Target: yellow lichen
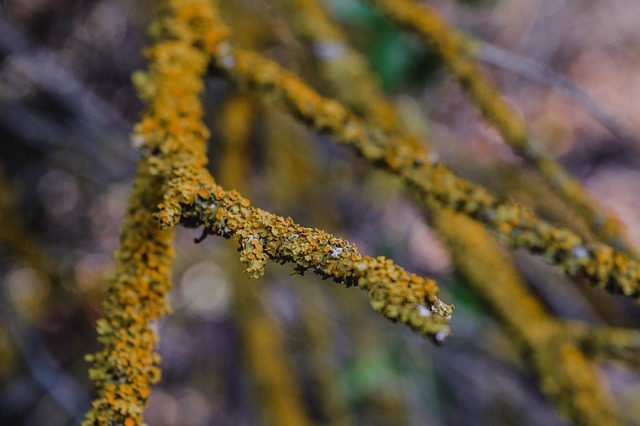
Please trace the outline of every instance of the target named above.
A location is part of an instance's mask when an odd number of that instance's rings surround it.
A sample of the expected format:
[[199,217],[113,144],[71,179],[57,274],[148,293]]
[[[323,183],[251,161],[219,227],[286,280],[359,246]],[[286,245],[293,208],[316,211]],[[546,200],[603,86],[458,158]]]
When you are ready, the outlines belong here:
[[335,281],[350,286],[357,286],[368,293],[374,310],[393,321],[398,321],[409,326],[415,331],[431,338],[438,344],[444,343],[450,335],[449,321],[453,307],[442,302],[437,296],[438,289],[436,283],[408,272],[384,257],[373,258],[361,255],[354,245],[320,230],[303,227],[294,223],[290,218],[283,218],[253,207],[235,192],[227,192],[215,184],[211,184],[208,197],[198,196],[193,205],[182,205],[183,221],[190,226],[204,225],[207,233],[220,235],[237,240],[241,250],[241,261],[247,265],[246,274],[251,277],[260,277],[263,273],[267,259],[281,263],[294,263],[298,273],[310,271],[324,278],[331,278]]
[[173,230],[160,230],[153,215],[154,207],[161,198],[161,181],[150,174],[148,164],[143,161],[140,165],[130,198],[127,216],[121,235],[121,245],[115,255],[116,270],[110,281],[107,298],[103,304],[103,315],[97,324],[98,341],[104,346],[101,351],[86,358],[94,364],[89,374],[97,389],[97,394],[83,424],[88,425],[127,424],[142,424],[142,413],[147,402],[150,386],[157,382],[160,376],[159,355],[154,351],[158,339],[150,324],[169,310],[165,297],[171,286],[170,275],[170,266],[173,256],[172,242]]
[[138,141],[144,153],[150,154],[153,159],[153,173],[161,175],[166,179],[163,190],[163,197],[157,217],[168,227],[177,223],[180,213],[180,204],[192,201],[197,193],[207,161],[206,144],[209,134],[201,119],[203,114],[199,97],[204,87],[202,80],[209,61],[208,54],[203,50],[204,46],[213,45],[218,46],[228,33],[215,26],[209,7],[201,0],[173,0],[165,2],[163,12],[156,22],[156,30],[163,38],[145,52],[150,65],[145,78],[138,78],[138,91],[147,103],[141,122],[135,126],[133,140]]
[[[157,40],[156,44],[146,51],[150,69],[144,74],[137,74],[135,81],[146,106],[141,122],[135,127],[132,139],[145,156],[138,169],[121,238],[121,244],[116,254],[116,271],[110,282],[107,299],[103,305],[103,318],[97,322],[98,341],[103,345],[102,351],[87,357],[94,365],[89,374],[97,389],[97,396],[86,416],[84,425],[102,425],[111,424],[142,425],[142,411],[147,403],[150,387],[160,379],[159,356],[155,351],[158,337],[149,324],[170,310],[164,298],[171,286],[170,278],[173,232],[169,229],[160,229],[158,220],[166,226],[174,224],[180,214],[181,203],[192,201],[197,193],[206,161],[206,141],[209,132],[201,122],[202,112],[199,96],[203,88],[202,78],[209,58],[196,46],[202,44],[204,35],[212,31],[206,17],[200,11],[203,1],[176,0],[158,4],[159,16],[154,24]],[[214,36],[206,35],[209,42]]]

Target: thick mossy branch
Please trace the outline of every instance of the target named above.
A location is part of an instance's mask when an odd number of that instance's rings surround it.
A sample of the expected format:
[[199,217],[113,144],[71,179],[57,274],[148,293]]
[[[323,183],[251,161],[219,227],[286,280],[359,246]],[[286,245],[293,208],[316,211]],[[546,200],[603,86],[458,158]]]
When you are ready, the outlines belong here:
[[310,271],[324,278],[330,278],[347,286],[357,286],[368,293],[374,310],[391,320],[400,322],[409,326],[415,331],[430,338],[437,344],[444,344],[451,332],[448,324],[453,307],[442,302],[437,296],[438,289],[435,282],[408,272],[397,265],[392,260],[382,257],[372,258],[359,253],[354,245],[320,230],[303,227],[294,223],[290,218],[284,218],[253,207],[235,191],[226,192],[219,186],[210,183],[199,190],[197,200],[191,205],[184,205],[182,221],[186,226],[204,226],[205,233],[232,238],[239,243],[240,260],[247,265],[245,274],[253,279],[263,275],[265,264],[269,259],[279,263],[294,263],[296,272],[302,273]]
[[240,86],[258,93],[268,100],[277,103],[303,122],[334,137],[337,141],[353,149],[373,165],[400,176],[422,203],[434,199],[445,207],[467,215],[482,222],[515,248],[525,248],[534,253],[543,255],[546,261],[555,265],[569,275],[583,276],[599,287],[634,298],[640,295],[640,265],[625,254],[605,245],[589,244],[569,229],[557,227],[541,219],[523,206],[498,198],[482,188],[462,179],[408,137],[388,135],[378,128],[367,125],[337,101],[323,97],[292,74],[257,53],[234,47],[226,40],[211,50],[219,67]]
[[86,416],[85,425],[141,425],[151,386],[160,379],[160,358],[155,349],[158,339],[150,324],[169,310],[165,297],[171,287],[170,269],[173,256],[173,230],[160,228],[154,214],[162,206],[159,216],[164,223],[176,223],[181,203],[192,201],[205,169],[208,132],[201,121],[202,111],[198,96],[203,89],[202,79],[209,59],[200,47],[203,35],[216,40],[218,36],[201,10],[201,1],[158,1],[158,14],[152,29],[158,42],[146,52],[149,63],[149,72],[135,74],[134,79],[145,105],[144,117],[134,130],[133,143],[143,150],[144,158],[138,168],[121,237],[120,247],[116,253],[116,271],[110,282],[107,299],[103,306],[103,316],[97,323],[98,339],[104,350],[88,357],[94,365],[89,374],[97,389],[97,396]]
[[162,181],[151,175],[149,162],[143,160],[139,168],[129,200],[129,205],[121,236],[121,244],[115,255],[115,272],[110,279],[107,298],[103,304],[103,313],[97,324],[98,341],[104,346],[101,351],[86,358],[94,363],[89,373],[91,380],[95,383],[97,394],[83,424],[87,426],[116,424],[130,426],[142,424],[142,414],[148,400],[151,385],[158,383],[161,373],[159,368],[160,358],[155,349],[158,337],[150,324],[169,310],[165,297],[171,287],[171,263],[174,255],[172,246],[173,229],[160,230],[152,213],[162,197]]
[[454,29],[437,13],[425,5],[414,0],[369,0],[376,8],[395,23],[416,33],[439,55],[444,64],[448,67],[484,118],[495,127],[509,145],[521,156],[528,161],[563,199],[586,220],[594,234],[611,246],[628,252],[637,257],[635,250],[627,241],[624,228],[618,220],[597,204],[578,181],[531,139],[526,123],[501,96],[499,92],[483,74],[479,65],[469,53],[474,45]]

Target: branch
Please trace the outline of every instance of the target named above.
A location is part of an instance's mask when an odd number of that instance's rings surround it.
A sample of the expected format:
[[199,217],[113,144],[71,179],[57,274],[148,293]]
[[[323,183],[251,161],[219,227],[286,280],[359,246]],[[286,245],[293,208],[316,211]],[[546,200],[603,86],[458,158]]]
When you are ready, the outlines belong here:
[[316,0],[278,0],[278,3],[296,32],[307,41],[317,58],[322,77],[328,83],[330,94],[338,98],[352,109],[358,115],[365,117],[375,117],[378,126],[387,133],[396,130],[400,124],[398,116],[393,105],[385,99],[378,76],[369,71],[367,58],[361,53],[349,46],[348,40],[339,28],[333,24],[327,11]]
[[148,153],[153,173],[166,178],[163,188],[163,200],[156,215],[162,227],[171,227],[180,221],[187,226],[205,225],[205,232],[235,238],[241,245],[241,261],[247,264],[246,274],[253,279],[262,276],[267,258],[281,263],[294,262],[299,273],[311,269],[320,276],[350,285],[356,285],[369,292],[373,308],[388,318],[409,325],[416,331],[442,345],[451,333],[447,323],[453,308],[437,299],[437,284],[409,273],[382,256],[375,259],[360,255],[354,246],[323,231],[305,228],[291,221],[253,207],[236,192],[227,192],[215,184],[205,168],[207,131],[201,121],[202,113],[198,95],[202,88],[201,76],[206,66],[205,54],[195,46],[218,47],[229,34],[227,27],[217,25],[213,8],[204,0],[174,0],[170,3],[176,15],[169,15],[164,22],[165,29],[185,39],[160,43],[147,52],[152,62],[148,75],[137,79],[145,81],[139,85],[148,107],[134,137]]
[[410,273],[384,257],[373,258],[360,254],[356,247],[343,239],[335,237],[321,230],[307,228],[294,223],[290,218],[284,218],[251,206],[249,202],[234,191],[227,192],[211,181],[202,186],[193,204],[182,206],[182,223],[190,228],[203,225],[206,233],[234,239],[239,244],[240,260],[247,265],[245,274],[251,278],[262,277],[267,259],[279,263],[295,263],[295,272],[302,274],[309,270],[324,279],[329,278],[348,287],[357,286],[368,293],[374,310],[391,320],[401,322],[420,334],[430,337],[436,344],[444,344],[450,335],[449,320],[454,307],[444,304],[437,296],[438,289],[435,282]]
[[434,215],[434,226],[450,247],[453,259],[470,286],[486,301],[493,312],[512,331],[524,354],[527,362],[538,376],[538,381],[541,388],[554,402],[562,412],[569,416],[575,424],[586,425],[617,424],[612,402],[603,390],[602,384],[593,365],[589,362],[572,340],[565,337],[563,325],[547,313],[540,301],[528,291],[502,249],[479,224],[460,215],[451,215],[443,211]]
[[136,74],[138,89],[146,105],[142,121],[137,126],[133,141],[141,147],[145,155],[139,165],[130,197],[119,249],[116,253],[116,270],[109,284],[107,300],[103,303],[103,316],[97,323],[98,340],[103,346],[103,350],[86,358],[94,364],[89,377],[96,383],[97,395],[83,425],[116,424],[127,426],[141,425],[143,411],[147,403],[151,386],[160,380],[160,358],[155,349],[158,337],[151,324],[169,310],[165,297],[171,287],[171,265],[173,257],[173,229],[160,229],[154,214],[158,205],[193,196],[186,185],[196,180],[206,164],[206,140],[208,133],[201,121],[202,113],[198,96],[203,89],[202,79],[207,63],[207,57],[193,46],[197,42],[198,27],[197,10],[176,2],[159,4],[155,24],[157,42],[147,53],[150,62],[148,74]]
[[115,424],[128,426],[141,425],[143,411],[147,403],[151,386],[159,381],[161,372],[159,368],[160,358],[155,349],[158,337],[151,324],[169,310],[165,297],[171,287],[171,265],[173,257],[173,229],[159,230],[153,213],[162,196],[162,181],[151,174],[151,163],[144,159],[139,166],[133,189],[130,195],[128,209],[121,235],[121,244],[115,256],[116,263],[115,272],[109,282],[108,295],[103,305],[103,313],[96,326],[99,341],[103,347],[100,352],[87,356],[87,360],[93,362],[89,375],[97,389],[97,395],[83,423],[84,426]]
[[592,326],[582,323],[572,322],[564,325],[564,331],[569,339],[571,339],[589,356],[598,359],[612,359],[621,361],[627,365],[636,368],[640,366],[640,362],[637,357],[640,353],[640,331],[633,329],[618,328],[605,326]]
[[[300,387],[294,376],[292,365],[287,358],[286,344],[278,325],[264,309],[263,292],[259,292],[240,272],[241,264],[234,262],[225,268],[233,283],[233,298],[234,322],[237,326],[241,340],[244,364],[250,372],[260,407],[259,416],[267,419],[272,424],[287,424],[304,426],[312,424],[305,410]],[[249,159],[247,148],[249,142],[251,125],[256,112],[251,98],[244,95],[236,95],[226,101],[221,116],[221,124],[223,145],[219,151],[221,167],[219,173],[225,183],[244,191],[248,184],[246,171]],[[228,257],[237,255],[229,250]]]

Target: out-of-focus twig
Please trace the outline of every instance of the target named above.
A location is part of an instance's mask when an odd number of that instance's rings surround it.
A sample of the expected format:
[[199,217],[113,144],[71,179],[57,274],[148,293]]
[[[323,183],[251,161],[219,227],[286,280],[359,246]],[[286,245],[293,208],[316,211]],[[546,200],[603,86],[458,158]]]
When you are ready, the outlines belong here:
[[640,334],[639,330],[601,326],[594,326],[583,323],[573,322],[569,322],[564,325],[564,331],[569,339],[572,339],[587,355],[597,359],[612,359],[621,361],[630,366],[635,368],[640,367],[640,360],[637,358],[640,353]]
[[459,215],[449,215],[440,210],[434,217],[435,226],[450,248],[456,264],[461,270],[470,286],[486,300],[493,311],[517,337],[519,343],[523,345],[522,351],[537,375],[542,390],[553,399],[559,410],[569,416],[574,423],[582,425],[618,424],[610,397],[605,391],[592,364],[588,361],[574,342],[564,336],[561,323],[546,312],[542,304],[525,288],[512,264],[505,260],[506,255],[497,242],[491,240],[486,231],[477,223]]
[[602,101],[597,101],[584,89],[570,79],[539,62],[485,41],[470,38],[471,42],[469,50],[481,61],[505,70],[529,81],[555,89],[566,96],[572,101],[580,106],[605,128],[615,137],[623,141],[631,142],[637,139],[613,116],[606,106],[602,106]]

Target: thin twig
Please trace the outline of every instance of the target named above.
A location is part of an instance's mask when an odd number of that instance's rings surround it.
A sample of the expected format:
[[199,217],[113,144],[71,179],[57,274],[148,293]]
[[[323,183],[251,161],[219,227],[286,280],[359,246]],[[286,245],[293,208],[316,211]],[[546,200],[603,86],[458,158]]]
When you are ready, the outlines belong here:
[[537,61],[485,41],[473,39],[473,43],[477,48],[469,50],[480,60],[486,63],[503,69],[520,77],[541,85],[547,86],[557,90],[562,93],[575,103],[583,108],[615,137],[625,142],[633,142],[637,139],[626,130],[624,125],[618,121],[606,106],[602,106],[602,101],[595,101],[588,92],[572,80]]

